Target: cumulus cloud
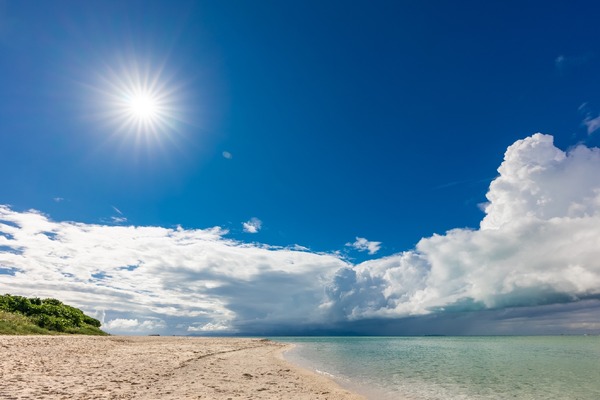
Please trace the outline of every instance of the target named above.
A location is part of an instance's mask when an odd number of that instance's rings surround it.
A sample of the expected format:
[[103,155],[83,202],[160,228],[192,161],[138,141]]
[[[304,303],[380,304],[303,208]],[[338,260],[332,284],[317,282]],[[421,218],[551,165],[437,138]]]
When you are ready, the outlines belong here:
[[[58,297],[91,313],[105,312],[108,328],[122,333],[148,330],[178,334],[220,332],[267,334],[279,328],[350,326],[371,331],[381,325],[369,321],[391,321],[400,318],[413,323],[418,318],[431,328],[443,315],[470,313],[460,321],[475,321],[477,313],[497,321],[499,333],[519,324],[521,313],[493,314],[499,310],[544,310],[555,313],[559,304],[597,304],[600,293],[600,150],[581,145],[565,152],[555,147],[551,136],[536,134],[510,145],[486,196],[485,214],[478,229],[456,229],[421,239],[413,250],[352,265],[336,254],[316,254],[304,248],[280,248],[239,242],[226,238],[222,228],[188,230],[157,227],[113,226],[54,221],[38,211],[16,211],[0,205],[0,292],[43,297]],[[559,326],[571,329],[594,327],[588,313],[579,310],[576,321],[563,316]],[[381,244],[358,237],[352,247],[375,253]],[[538,314],[536,321],[545,326],[555,326]],[[512,315],[510,322],[501,315]]]
[[214,323],[209,323],[199,326],[189,326],[187,329],[188,332],[204,332],[202,333],[211,332],[231,332],[232,328],[226,324],[218,322]]
[[[42,297],[56,297],[96,315],[104,311],[109,328],[138,332],[144,321],[165,320],[164,332],[186,334],[186,326],[229,326],[235,331],[248,324],[301,324],[323,319],[324,311],[319,308],[324,300],[324,285],[345,262],[334,256],[287,249],[276,249],[234,241],[223,237],[227,232],[218,227],[200,230],[172,229],[157,227],[116,226],[55,221],[35,210],[20,212],[0,205],[0,271],[4,271],[0,280],[0,292]],[[137,319],[139,327],[132,324]]]
[[330,305],[352,319],[416,315],[455,310],[470,310],[560,303],[595,297],[600,294],[600,173],[600,150],[579,146],[566,153],[554,147],[552,136],[537,134],[515,143],[507,149],[504,161],[498,170],[500,174],[491,184],[487,195],[488,201],[480,229],[455,229],[444,234],[422,239],[413,250],[389,257],[370,261],[339,271],[327,289]]
[[129,333],[134,332],[144,332],[157,330],[161,330],[165,328],[165,323],[161,320],[150,320],[138,321],[138,319],[129,319],[117,318],[103,324],[103,328],[108,332],[113,333],[125,332]]
[[555,218],[571,219],[592,217],[599,213],[600,167],[600,150],[596,148],[588,148],[582,145],[576,147],[567,154],[554,146],[552,136],[537,134],[516,142],[506,150],[504,161],[498,169],[500,176],[493,181],[486,196],[489,202],[485,209],[486,215],[481,224],[482,230],[521,225],[528,220],[543,221],[551,221]]
[[244,222],[242,223],[243,227],[243,231],[247,233],[253,233],[251,234],[257,233],[259,232],[262,226],[262,221],[259,219],[254,217],[249,220],[250,221]]
[[222,155],[225,159],[232,159],[233,157],[233,156],[230,152],[226,151],[224,151],[223,150]]
[[368,254],[372,255],[376,253],[380,250],[381,242],[372,241],[368,241],[366,238],[356,237],[355,242],[351,243],[346,243],[346,246],[351,247],[361,252],[368,251]]

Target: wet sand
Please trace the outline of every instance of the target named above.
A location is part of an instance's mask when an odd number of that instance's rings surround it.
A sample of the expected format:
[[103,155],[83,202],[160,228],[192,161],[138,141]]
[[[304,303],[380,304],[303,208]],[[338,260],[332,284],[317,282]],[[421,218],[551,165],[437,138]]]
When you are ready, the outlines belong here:
[[364,398],[347,391],[325,377],[297,367],[283,360],[281,355],[290,345],[257,339],[170,337],[119,337],[61,336],[0,336],[0,398],[7,400],[20,399],[224,399],[265,399],[356,400]]

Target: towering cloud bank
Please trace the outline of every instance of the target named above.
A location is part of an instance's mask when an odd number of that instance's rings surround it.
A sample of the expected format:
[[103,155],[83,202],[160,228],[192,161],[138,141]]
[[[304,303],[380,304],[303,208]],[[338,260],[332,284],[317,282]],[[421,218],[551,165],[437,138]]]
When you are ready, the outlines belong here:
[[498,170],[501,175],[491,183],[487,197],[489,201],[485,209],[486,215],[481,224],[482,229],[499,229],[519,222],[523,219],[550,220],[554,218],[587,218],[598,214],[600,210],[600,149],[596,148],[591,149],[581,145],[566,153],[553,146],[553,136],[536,134],[531,137],[518,141],[507,149],[504,161]]
[[553,146],[552,136],[537,134],[512,144],[507,150],[497,178],[491,183],[480,229],[458,229],[423,239],[410,251],[353,265],[337,256],[241,243],[225,238],[227,232],[219,228],[200,230],[112,226],[53,221],[37,211],[19,212],[0,206],[0,291],[25,295],[58,297],[104,319],[107,327],[116,333],[153,331],[181,333],[243,331],[247,333],[278,327],[337,324],[369,318],[397,318],[461,310],[475,310],[572,302],[600,296],[600,150],[579,146],[566,153]]
[[459,229],[421,240],[414,250],[340,270],[327,290],[331,306],[350,318],[384,317],[416,315],[447,310],[464,310],[537,305],[572,301],[600,295],[600,150],[579,146],[566,153],[554,147],[551,135],[535,134],[510,146],[498,171],[500,175],[491,183],[484,217],[479,230]]

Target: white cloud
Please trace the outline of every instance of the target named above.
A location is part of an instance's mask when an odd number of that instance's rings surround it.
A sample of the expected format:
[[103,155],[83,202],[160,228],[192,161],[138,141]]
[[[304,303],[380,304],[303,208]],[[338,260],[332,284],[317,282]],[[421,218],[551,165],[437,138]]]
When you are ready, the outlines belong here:
[[233,156],[230,152],[226,151],[223,151],[222,154],[223,157],[227,159],[232,159],[233,157]]
[[498,169],[500,176],[493,181],[486,196],[490,202],[485,208],[486,215],[481,224],[482,229],[496,229],[506,225],[513,225],[523,223],[524,219],[549,220],[560,217],[571,218],[591,216],[599,211],[600,169],[600,150],[596,148],[591,149],[584,146],[579,146],[573,149],[567,154],[554,146],[552,136],[536,134],[531,137],[516,142],[507,149],[504,161]]
[[356,237],[355,242],[351,243],[346,243],[346,246],[351,247],[357,250],[362,252],[364,251],[368,251],[368,254],[372,255],[378,252],[381,246],[381,242],[369,241],[365,238]]
[[228,325],[220,322],[214,323],[209,323],[199,326],[188,326],[187,331],[190,332],[231,332],[232,328]]
[[[551,136],[537,134],[514,143],[507,150],[497,178],[490,183],[484,217],[478,229],[457,229],[422,239],[413,250],[353,265],[335,255],[243,243],[224,238],[225,230],[218,228],[189,230],[157,227],[113,226],[54,221],[37,211],[18,212],[0,205],[0,268],[11,272],[0,276],[0,292],[43,297],[56,297],[96,315],[105,312],[107,329],[122,333],[159,330],[175,334],[216,331],[267,332],[270,327],[326,326],[369,318],[394,318],[460,310],[497,309],[508,307],[534,307],[597,298],[600,292],[600,149],[577,146],[566,153],[555,147]],[[370,252],[376,252],[380,243],[358,238],[351,246]],[[576,322],[580,328],[590,321],[580,315]]]
[[165,323],[161,320],[150,320],[138,321],[138,319],[129,319],[117,318],[103,324],[102,328],[111,333],[128,332],[128,333],[135,332],[142,332],[160,330],[165,328]]
[[245,222],[242,223],[244,232],[253,234],[259,232],[262,226],[262,221],[257,218],[253,217],[249,221]]
[[298,245],[299,244],[295,244],[291,246],[290,245],[288,249],[298,251],[310,251],[310,249],[304,246]]
[[[157,319],[164,320],[170,333],[185,333],[185,327],[212,324],[228,324],[234,329],[245,322],[294,324],[322,319],[324,311],[318,311],[324,299],[323,286],[345,262],[334,256],[287,249],[272,249],[222,238],[226,231],[220,228],[199,230],[171,229],[156,227],[115,226],[53,221],[37,211],[18,212],[0,205],[0,266],[10,269],[11,274],[4,274],[0,280],[0,292],[43,297],[55,297],[95,314],[104,310],[108,327],[120,326],[124,331],[128,326],[123,322],[110,322],[116,319],[145,321]],[[140,329],[130,322],[129,330],[134,333]],[[176,325],[184,326],[178,331]]]
[[457,229],[421,240],[414,250],[340,270],[327,290],[331,306],[353,318],[418,315],[451,309],[478,309],[558,303],[593,297],[600,294],[600,179],[600,150],[579,146],[566,153],[554,147],[551,136],[536,134],[509,146],[499,170],[500,176],[491,183],[487,198],[486,214],[479,230]]

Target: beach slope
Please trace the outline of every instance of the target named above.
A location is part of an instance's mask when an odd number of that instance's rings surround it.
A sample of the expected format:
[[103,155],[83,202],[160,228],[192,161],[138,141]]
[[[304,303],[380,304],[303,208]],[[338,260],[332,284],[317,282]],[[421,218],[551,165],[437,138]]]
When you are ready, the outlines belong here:
[[99,337],[77,336],[0,336],[0,398],[5,399],[230,399],[288,399],[357,400],[363,398],[341,388],[334,382],[324,377],[296,367],[283,360],[280,355],[289,345],[258,339],[167,337]]

